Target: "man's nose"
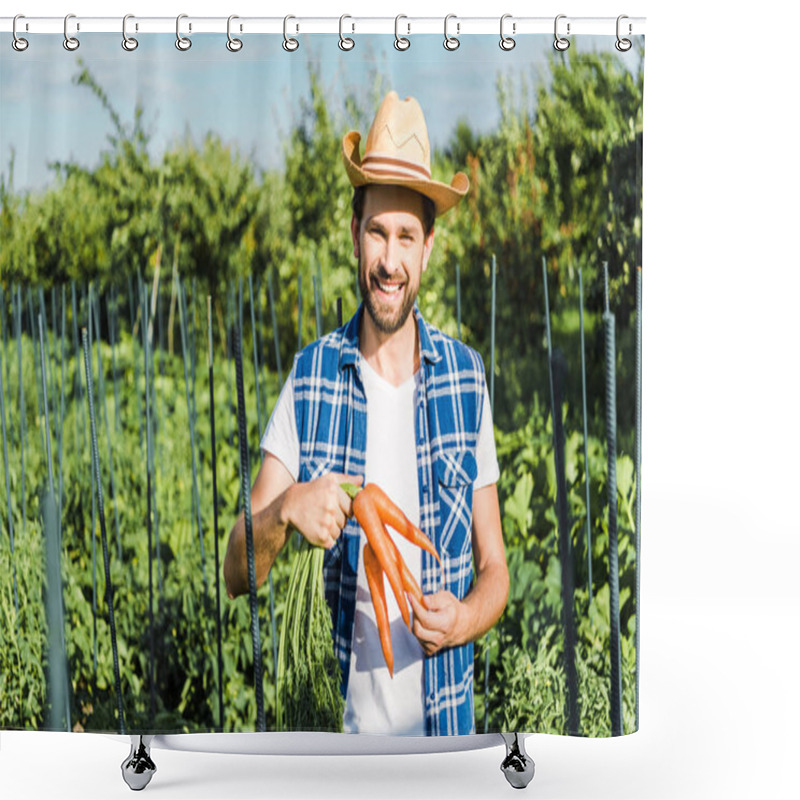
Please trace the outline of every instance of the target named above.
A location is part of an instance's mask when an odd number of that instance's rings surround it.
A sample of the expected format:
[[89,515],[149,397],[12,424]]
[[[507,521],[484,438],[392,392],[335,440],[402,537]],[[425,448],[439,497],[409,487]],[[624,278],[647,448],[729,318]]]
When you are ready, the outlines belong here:
[[384,266],[386,271],[390,276],[394,276],[396,272],[400,269],[402,258],[400,247],[400,240],[396,237],[391,235],[387,238],[384,256]]

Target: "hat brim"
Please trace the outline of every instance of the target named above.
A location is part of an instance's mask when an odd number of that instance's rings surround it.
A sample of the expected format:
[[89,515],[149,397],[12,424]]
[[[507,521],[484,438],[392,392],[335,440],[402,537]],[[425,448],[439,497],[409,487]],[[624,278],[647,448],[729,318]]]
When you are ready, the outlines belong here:
[[469,187],[469,180],[463,172],[457,172],[449,185],[439,181],[387,175],[382,173],[372,172],[362,167],[360,149],[360,132],[350,130],[343,139],[342,152],[345,169],[352,186],[356,187],[370,184],[397,185],[411,189],[429,198],[434,202],[437,218],[453,207],[467,194]]

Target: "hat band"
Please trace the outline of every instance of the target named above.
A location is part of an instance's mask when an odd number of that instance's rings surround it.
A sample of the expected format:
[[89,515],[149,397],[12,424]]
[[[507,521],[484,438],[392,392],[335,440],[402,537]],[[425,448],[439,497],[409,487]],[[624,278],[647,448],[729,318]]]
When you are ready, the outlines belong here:
[[369,154],[364,157],[361,164],[362,168],[383,175],[395,177],[406,177],[414,179],[422,178],[431,181],[431,172],[423,166],[406,160],[380,154]]

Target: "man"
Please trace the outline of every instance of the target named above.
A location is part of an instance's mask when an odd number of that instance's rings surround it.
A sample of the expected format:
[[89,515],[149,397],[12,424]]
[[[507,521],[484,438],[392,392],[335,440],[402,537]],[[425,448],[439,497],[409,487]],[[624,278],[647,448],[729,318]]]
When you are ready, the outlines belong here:
[[[418,735],[474,733],[473,642],[495,624],[506,605],[508,582],[496,487],[499,476],[484,366],[478,353],[426,324],[414,303],[434,245],[434,218],[458,203],[468,190],[467,176],[457,173],[450,185],[431,180],[428,134],[418,102],[388,93],[367,136],[363,161],[359,151],[360,135],[352,130],[343,140],[343,161],[354,191],[351,231],[363,303],[348,324],[306,347],[297,357],[260,444],[266,455],[251,492],[257,580],[260,586],[292,531],[297,529],[313,545],[325,547],[325,590],[332,615],[334,647],[341,666],[345,731]],[[398,549],[423,589],[424,605],[412,600],[412,632],[404,625],[392,591],[386,591],[395,668],[392,679],[384,662],[363,565],[364,534],[352,516],[352,502],[339,484],[376,482],[433,541],[443,565],[389,529]],[[231,598],[248,590],[244,526],[241,516],[230,535],[224,575]]]

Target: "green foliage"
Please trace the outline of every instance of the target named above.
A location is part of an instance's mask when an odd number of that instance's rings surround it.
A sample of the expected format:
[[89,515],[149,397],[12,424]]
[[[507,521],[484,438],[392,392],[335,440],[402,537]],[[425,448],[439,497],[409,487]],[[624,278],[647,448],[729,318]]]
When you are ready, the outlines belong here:
[[[608,579],[608,535],[607,456],[604,442],[592,437],[588,440],[592,551],[592,594],[590,602],[586,538],[586,472],[582,437],[574,432],[564,444],[570,531],[575,571],[574,609],[580,720],[580,730],[567,732],[566,689],[561,587],[562,569],[558,549],[558,525],[555,513],[556,488],[551,419],[534,402],[531,417],[522,429],[508,433],[495,431],[501,476],[498,487],[511,589],[506,608],[497,626],[476,646],[476,730],[483,731],[487,699],[489,711],[489,730],[516,730],[610,736],[610,593]],[[623,453],[617,456],[617,503],[624,732],[635,731],[635,587],[636,565],[634,539],[635,481],[632,458]],[[490,654],[490,685],[488,699],[484,691],[486,649]]]
[[334,653],[331,631],[332,623],[330,610],[325,599],[323,576],[324,550],[304,542],[293,558],[294,563],[286,599],[287,606],[281,631],[278,661],[277,700],[277,730],[342,732],[344,701],[340,691],[341,675],[338,661]]
[[[101,343],[117,493],[113,498],[109,481],[108,448],[103,424],[98,429],[124,706],[128,729],[172,731],[214,730],[217,720],[216,636],[213,615],[214,578],[209,406],[207,372],[198,370],[196,389],[197,434],[200,447],[199,480],[205,549],[206,593],[192,502],[188,413],[181,360],[159,353],[156,368],[156,496],[160,536],[160,565],[154,564],[156,710],[151,717],[149,703],[149,656],[146,461],[134,393],[144,394],[144,375],[140,367],[138,387],[134,382],[133,358],[144,364],[142,348],[124,331],[115,359],[120,392],[120,428],[114,418],[112,362],[109,345]],[[110,633],[108,622],[99,520],[95,517],[96,588],[93,592],[91,476],[87,417],[84,437],[79,418],[84,412],[75,389],[75,369],[83,376],[82,354],[76,359],[70,343],[65,381],[64,484],[62,551],[66,641],[73,725],[76,730],[118,730]],[[34,351],[28,336],[23,336],[23,379],[26,389],[25,508],[20,508],[21,463],[13,458],[9,474],[15,514],[15,560],[19,584],[20,613],[16,616],[10,579],[0,584],[0,677],[0,727],[40,727],[46,718],[47,631],[42,600],[43,555],[39,495],[48,477],[40,433],[45,420],[37,408],[33,366]],[[249,611],[245,599],[227,600],[221,573],[222,593],[223,690],[226,708],[225,730],[253,731],[255,708]],[[221,446],[227,431],[229,387],[221,380],[214,382],[217,414],[220,552],[225,555],[228,533],[240,510],[238,446]],[[275,682],[269,621],[262,613],[261,623],[267,723],[275,725]],[[258,443],[252,365],[244,364],[249,442]],[[288,577],[289,559],[281,559],[273,570],[278,630],[283,609],[281,599]],[[19,452],[19,405],[6,403],[11,455]],[[15,341],[10,341],[1,361],[9,360],[11,387],[19,387]],[[11,576],[9,540],[4,535],[0,544],[0,574]],[[119,514],[123,559],[116,557],[113,502]],[[278,388],[273,377],[262,376],[274,403]],[[259,588],[259,608],[269,608],[267,584]],[[0,495],[0,519],[6,520],[7,500],[4,489]],[[57,430],[51,413],[54,453]],[[251,454],[251,471],[257,467],[255,449]],[[158,588],[157,569],[161,572],[163,591]]]
[[[15,610],[10,549],[6,541],[0,543],[0,575],[5,577],[0,586],[0,728],[37,729],[43,725],[46,702],[45,674],[46,654],[46,624],[44,602],[21,603],[19,615]],[[41,524],[29,523],[21,528],[19,515],[15,514],[15,562],[19,596],[41,598],[43,590],[44,561]],[[7,506],[5,499],[0,502],[1,531],[6,534]]]

